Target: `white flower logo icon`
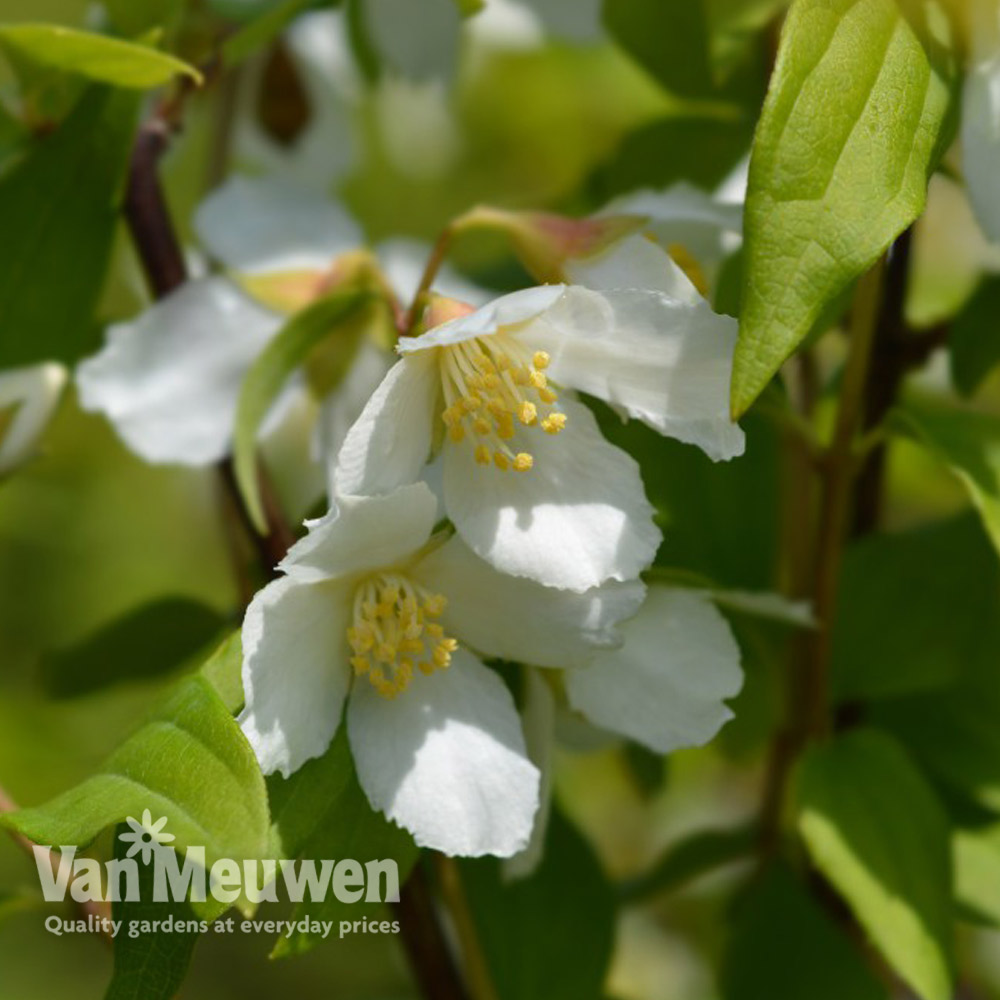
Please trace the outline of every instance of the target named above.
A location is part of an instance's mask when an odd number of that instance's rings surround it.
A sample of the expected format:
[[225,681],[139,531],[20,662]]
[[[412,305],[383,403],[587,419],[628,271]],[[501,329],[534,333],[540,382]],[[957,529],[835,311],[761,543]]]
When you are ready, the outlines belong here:
[[131,828],[131,832],[122,833],[119,838],[125,842],[131,842],[132,846],[128,849],[127,857],[132,857],[140,852],[143,864],[148,864],[153,851],[161,845],[168,844],[175,839],[174,835],[164,830],[167,822],[167,817],[161,817],[154,823],[149,809],[144,809],[141,821],[131,817],[127,817],[126,822]]

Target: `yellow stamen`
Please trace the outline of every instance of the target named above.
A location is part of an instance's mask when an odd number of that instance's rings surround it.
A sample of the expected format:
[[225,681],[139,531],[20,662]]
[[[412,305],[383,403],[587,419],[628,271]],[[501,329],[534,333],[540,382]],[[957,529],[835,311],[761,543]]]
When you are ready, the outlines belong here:
[[448,429],[448,439],[458,445],[470,437],[475,462],[502,470],[528,471],[534,467],[534,457],[528,449],[519,450],[512,444],[523,432],[519,428],[541,427],[544,432],[555,435],[566,425],[566,414],[554,408],[559,396],[549,384],[545,371],[550,365],[550,356],[544,351],[529,352],[515,335],[498,332],[438,349],[444,401],[442,419]]
[[346,631],[346,640],[354,654],[349,661],[357,678],[366,677],[381,696],[392,699],[407,689],[417,668],[426,675],[448,667],[458,645],[456,640],[446,635],[439,623],[427,620],[439,617],[445,610],[447,602],[443,595],[431,593],[400,574],[386,572],[373,575],[362,582],[355,592],[353,621]]

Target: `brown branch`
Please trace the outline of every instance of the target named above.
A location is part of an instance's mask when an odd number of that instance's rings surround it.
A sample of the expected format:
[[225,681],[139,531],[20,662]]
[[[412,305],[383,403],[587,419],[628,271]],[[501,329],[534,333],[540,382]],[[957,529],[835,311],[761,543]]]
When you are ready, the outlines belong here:
[[[919,333],[909,328],[905,318],[905,303],[912,244],[912,230],[907,230],[896,241],[888,261],[885,290],[866,388],[866,409],[863,430],[868,431],[880,426],[897,399],[906,376],[926,363],[933,351],[947,342],[949,324],[941,324]],[[887,457],[885,444],[873,449],[866,458],[858,478],[855,490],[855,513],[852,528],[853,536],[864,535],[876,529],[881,521]]]
[[435,909],[432,892],[424,870],[417,864],[401,890],[399,902],[393,905],[399,920],[401,941],[422,994],[430,1000],[469,1000],[465,988],[455,966],[439,917]]
[[[129,230],[153,294],[158,298],[168,295],[188,279],[182,253],[159,180],[158,164],[174,129],[168,119],[176,115],[175,107],[168,116],[162,109],[140,129],[132,159],[124,208]],[[428,1000],[468,1000],[439,920],[427,882],[418,866],[402,889],[400,901],[396,906],[400,917],[401,938],[415,978]],[[231,459],[227,458],[218,464],[219,477],[244,530],[255,551],[260,570],[271,577],[295,539],[264,471],[260,469],[262,498],[268,530],[263,536],[255,530],[237,485]]]

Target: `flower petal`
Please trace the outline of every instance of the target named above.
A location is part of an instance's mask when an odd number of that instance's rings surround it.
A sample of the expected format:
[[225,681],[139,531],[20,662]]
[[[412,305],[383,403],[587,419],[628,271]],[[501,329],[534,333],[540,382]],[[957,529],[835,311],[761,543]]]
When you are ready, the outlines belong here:
[[305,583],[292,578],[282,578],[261,589],[248,607],[243,626],[243,680],[247,701],[239,720],[265,775],[277,771],[287,777],[307,761],[325,752],[338,727],[351,676],[346,635],[351,609],[349,588],[340,582]]
[[632,290],[596,292],[574,286],[550,309],[520,332],[524,341],[549,352],[552,379],[603,399],[664,434],[701,447],[714,461],[742,455],[746,443],[742,430],[730,419],[729,390],[738,323],[734,319],[715,314],[702,299],[694,303],[679,301],[661,293]]
[[501,297],[467,315],[443,324],[417,337],[401,338],[397,348],[404,355],[424,351],[430,348],[461,343],[475,337],[489,335],[504,327],[517,325],[537,316],[558,300],[564,290],[562,284],[527,288]]
[[628,454],[604,440],[588,408],[563,394],[558,404],[568,419],[564,432],[554,436],[532,429],[517,428],[511,449],[531,452],[535,466],[526,472],[502,471],[491,465],[477,465],[470,442],[444,443],[445,498],[449,517],[473,551],[503,573],[531,579],[546,586],[584,592],[609,580],[633,580],[653,559],[662,537],[653,520],[653,510],[645,496],[638,465]]
[[342,496],[333,501],[327,516],[308,523],[309,532],[294,544],[278,567],[300,581],[319,581],[358,572],[391,566],[409,556],[426,543],[434,526],[438,500],[426,484],[418,482],[400,488],[389,494],[374,497]]
[[722,259],[742,244],[742,205],[726,203],[684,182],[660,191],[649,189],[638,190],[617,198],[598,214],[624,214],[648,216],[647,229],[666,250],[679,244],[708,272],[714,273]]
[[970,67],[964,83],[962,126],[963,167],[970,198],[978,220],[987,238],[993,242],[1000,242],[1000,171],[997,166],[1000,161],[1000,53],[994,53],[990,58],[981,60]]
[[411,574],[433,592],[444,594],[448,603],[442,619],[446,632],[484,655],[547,667],[572,667],[588,660],[596,648],[621,645],[621,637],[614,626],[638,611],[646,591],[640,581],[610,582],[582,593],[556,589],[501,573],[475,554],[459,536],[455,536],[417,563]]
[[660,753],[703,744],[712,739],[732,714],[722,700],[738,693],[743,682],[739,650],[726,621],[706,596],[663,587],[653,587],[640,613],[624,626],[625,644],[621,649],[596,655],[590,666],[565,674],[569,702],[596,724],[618,732]]
[[389,371],[346,436],[337,459],[333,479],[334,492],[368,495],[390,491],[399,485],[417,480],[431,450],[436,402],[440,389],[440,378],[436,359],[431,353],[402,358]]
[[515,704],[500,677],[463,649],[455,651],[450,668],[427,676],[419,675],[405,692],[391,701],[380,696],[370,684],[356,684],[347,711],[348,733],[360,781],[372,806],[412,833],[418,845],[433,848],[450,855],[508,857],[527,845],[538,804],[539,772],[527,757]]
[[252,178],[234,175],[214,191],[200,204],[195,217],[195,227],[200,240],[212,255],[230,269],[249,274],[310,269],[327,270],[336,256],[364,244],[363,235],[351,217],[333,201],[321,198],[311,191],[275,177]]
[[108,327],[106,347],[78,367],[76,377],[83,409],[104,413],[129,447],[147,461],[201,465],[220,460],[229,449],[240,385],[248,367],[280,326],[280,319],[253,304],[224,278],[212,278],[189,282],[139,315],[135,320]]
[[629,288],[663,292],[676,300],[693,304],[701,300],[701,295],[684,272],[660,246],[642,235],[632,235],[618,241],[599,253],[580,258],[569,258],[564,262],[563,269],[567,279],[574,284],[598,291]]

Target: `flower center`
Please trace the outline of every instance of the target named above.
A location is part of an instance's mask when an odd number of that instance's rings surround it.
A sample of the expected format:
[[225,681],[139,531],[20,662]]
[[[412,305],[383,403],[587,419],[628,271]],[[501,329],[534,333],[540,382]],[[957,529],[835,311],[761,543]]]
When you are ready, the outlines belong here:
[[461,443],[468,433],[475,442],[475,459],[481,464],[492,463],[501,470],[527,471],[533,467],[533,456],[527,452],[514,453],[508,444],[514,437],[516,421],[527,427],[538,427],[550,434],[558,434],[566,424],[566,414],[553,408],[559,397],[550,386],[544,371],[550,362],[544,350],[531,353],[513,337],[498,333],[445,347],[441,352],[441,371],[445,405],[442,417],[452,441]]
[[408,687],[416,669],[427,675],[448,667],[458,642],[446,635],[440,624],[432,620],[442,615],[447,601],[441,594],[433,594],[397,573],[379,573],[368,578],[359,585],[355,593],[352,625],[347,630],[347,640],[353,652],[351,663],[357,676],[366,676],[381,696],[391,699]]

